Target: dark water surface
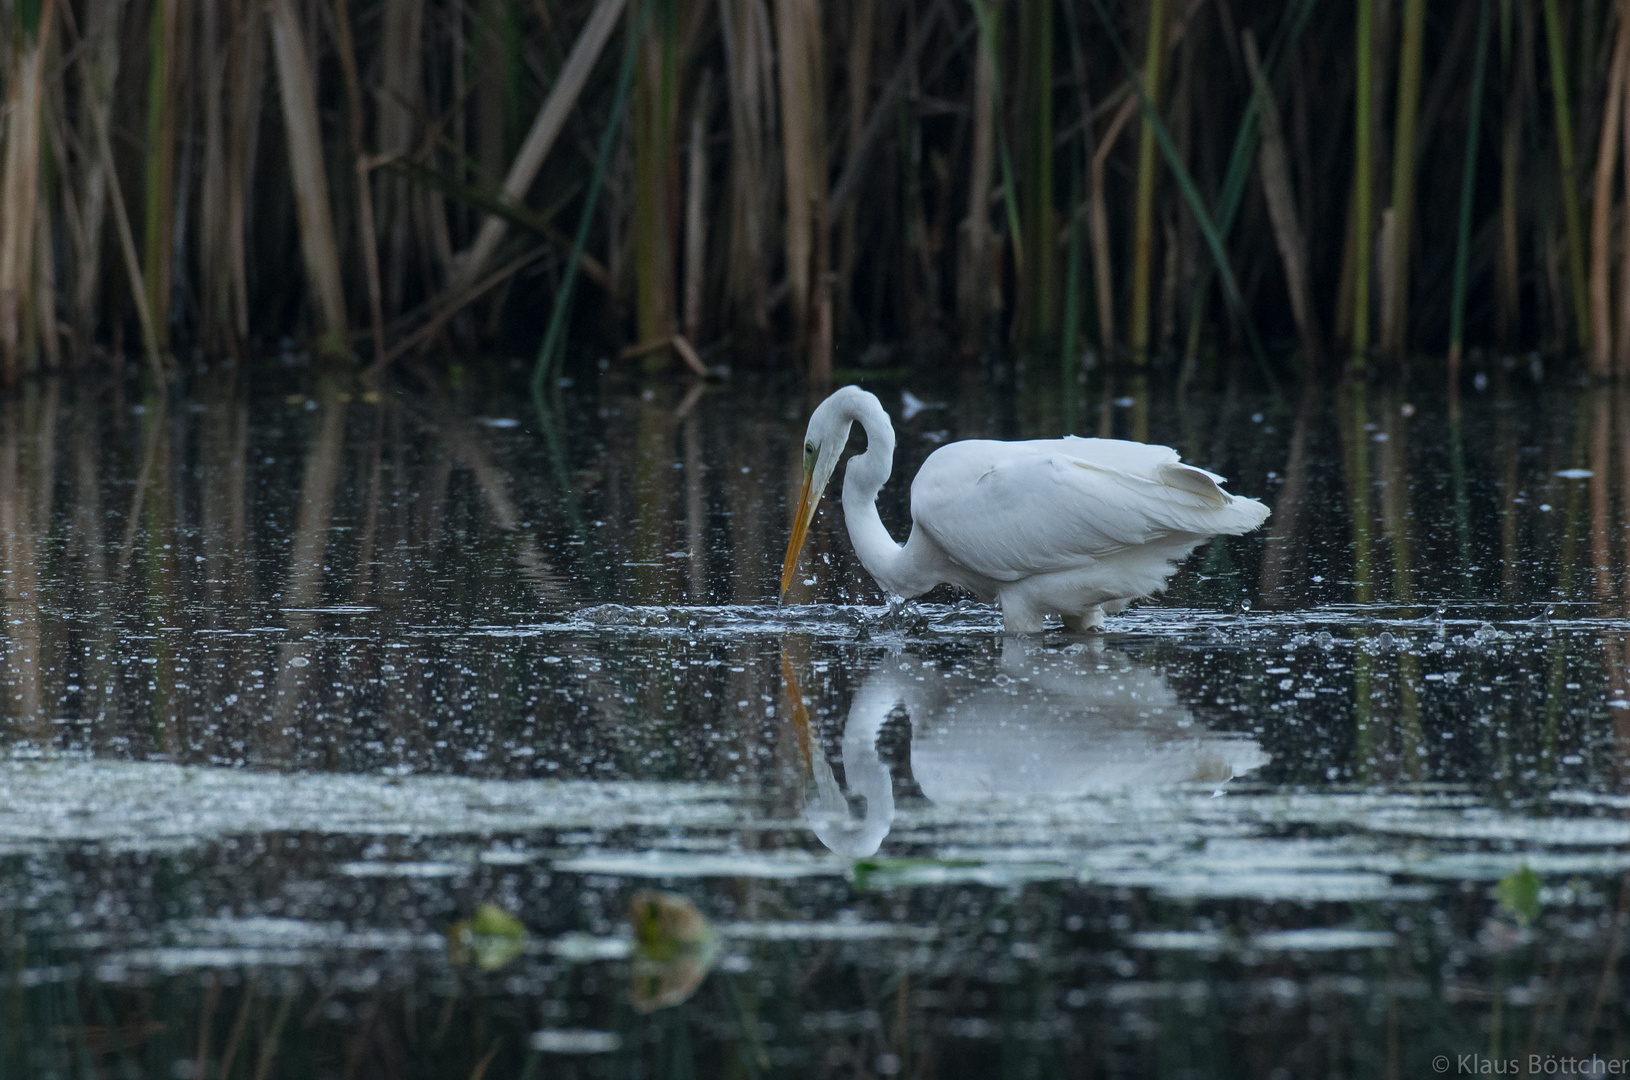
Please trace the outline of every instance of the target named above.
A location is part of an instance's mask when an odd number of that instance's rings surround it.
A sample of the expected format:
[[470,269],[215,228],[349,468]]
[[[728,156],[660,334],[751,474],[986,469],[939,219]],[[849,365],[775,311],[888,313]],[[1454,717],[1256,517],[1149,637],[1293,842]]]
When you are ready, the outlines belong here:
[[853,560],[837,506],[822,510],[787,607],[773,601],[802,459],[803,402],[748,379],[706,389],[613,379],[565,388],[553,411],[500,392],[348,394],[303,383],[202,382],[168,403],[49,382],[0,407],[0,576],[4,576],[4,752],[0,759],[0,1077],[1429,1076],[1511,1061],[1556,1076],[1566,1058],[1630,1059],[1624,951],[1630,890],[1630,399],[1498,371],[1457,407],[1403,390],[1319,389],[1287,401],[1236,394],[1152,400],[1134,385],[1064,397],[1046,388],[878,384],[901,440],[883,519],[905,537],[907,476],[944,439],[1109,434],[1167,443],[1275,508],[1265,533],[1202,548],[1160,596],[1086,637],[1003,638],[996,611],[947,592],[890,610]]

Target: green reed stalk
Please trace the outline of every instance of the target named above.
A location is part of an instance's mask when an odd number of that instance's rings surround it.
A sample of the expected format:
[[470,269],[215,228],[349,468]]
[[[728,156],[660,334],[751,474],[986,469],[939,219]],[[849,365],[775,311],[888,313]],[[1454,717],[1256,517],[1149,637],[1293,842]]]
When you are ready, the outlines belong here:
[[1353,269],[1353,304],[1351,350],[1351,369],[1355,374],[1364,371],[1369,347],[1370,312],[1373,158],[1372,139],[1373,0],[1357,0],[1355,91],[1355,109]]
[[1025,262],[1020,276],[1019,338],[1031,344],[1053,332],[1055,316],[1055,246],[1051,239],[1054,233],[1053,72],[1053,0],[1026,0],[1020,11],[1019,63],[1021,84],[1020,105],[1023,146],[1020,183]]
[[627,40],[610,116],[605,124],[577,232],[533,371],[532,390],[535,396],[540,395],[548,376],[557,369],[562,359],[570,305],[579,266],[586,248],[588,233],[611,160],[617,133],[621,125],[645,26],[653,0],[644,0],[637,14],[632,17],[626,31]]
[[[1576,342],[1587,343],[1590,335],[1590,318],[1584,256],[1584,239],[1576,181],[1574,140],[1569,92],[1570,81],[1557,0],[1544,0],[1543,8],[1546,29],[1565,227],[1568,247],[1569,284],[1574,305]],[[1559,336],[1566,340],[1566,328],[1558,327]]]
[[[1222,236],[1230,235],[1240,205],[1247,187],[1260,136],[1261,101],[1259,88],[1254,87],[1236,133],[1213,217]],[[1305,0],[1282,20],[1261,66],[1264,81],[1270,81],[1280,55],[1295,48],[1318,0]],[[1198,355],[1202,325],[1197,313],[1201,311],[1203,299],[1210,288],[1214,266],[1206,265],[1197,276],[1189,310],[1197,314],[1190,321],[1188,342],[1185,351],[1185,377],[1191,374]]]
[[1131,310],[1128,334],[1132,360],[1135,365],[1144,365],[1148,359],[1150,333],[1149,316],[1151,297],[1152,236],[1155,187],[1156,124],[1160,94],[1161,69],[1165,43],[1165,0],[1150,0],[1147,24],[1147,38],[1142,91],[1148,100],[1140,138],[1133,239],[1133,269]]
[[1415,195],[1416,153],[1424,43],[1426,0],[1405,0],[1393,143],[1392,210],[1394,215],[1390,250],[1385,266],[1383,287],[1388,294],[1383,304],[1382,345],[1394,359],[1401,359],[1406,349],[1408,330],[1408,284]]
[[1449,375],[1452,384],[1457,376],[1462,359],[1466,294],[1468,281],[1472,213],[1476,187],[1476,174],[1491,17],[1491,0],[1482,0],[1479,21],[1461,187],[1450,318]]

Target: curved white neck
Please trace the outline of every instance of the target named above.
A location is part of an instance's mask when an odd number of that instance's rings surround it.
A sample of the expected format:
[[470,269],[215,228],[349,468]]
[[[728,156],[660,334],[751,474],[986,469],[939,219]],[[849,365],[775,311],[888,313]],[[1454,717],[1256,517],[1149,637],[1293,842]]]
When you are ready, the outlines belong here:
[[881,407],[872,402],[870,406],[857,409],[854,417],[867,433],[867,451],[850,459],[845,472],[842,501],[847,529],[853,546],[864,568],[889,594],[912,595],[906,582],[901,580],[902,547],[890,536],[876,509],[876,497],[891,475],[895,441],[891,422]]

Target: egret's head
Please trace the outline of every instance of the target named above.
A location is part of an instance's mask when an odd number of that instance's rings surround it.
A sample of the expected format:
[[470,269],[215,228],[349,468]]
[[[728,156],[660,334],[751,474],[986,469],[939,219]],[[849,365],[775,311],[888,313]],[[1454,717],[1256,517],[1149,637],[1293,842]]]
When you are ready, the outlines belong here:
[[809,421],[803,447],[804,479],[783,568],[780,591],[784,595],[788,589],[811,523],[823,493],[837,465],[850,433],[851,427],[866,399],[881,410],[874,396],[857,387],[847,386],[833,393],[816,408]]

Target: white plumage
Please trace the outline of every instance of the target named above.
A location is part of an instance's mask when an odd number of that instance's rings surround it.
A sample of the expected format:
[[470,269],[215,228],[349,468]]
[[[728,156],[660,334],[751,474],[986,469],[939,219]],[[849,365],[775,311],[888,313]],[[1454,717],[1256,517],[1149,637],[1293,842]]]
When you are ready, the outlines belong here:
[[1132,601],[1160,590],[1183,558],[1211,536],[1244,534],[1260,526],[1270,511],[1258,500],[1227,494],[1222,477],[1183,463],[1172,448],[1119,440],[1076,438],[1022,441],[967,440],[946,445],[929,456],[911,486],[912,531],[904,546],[892,541],[876,512],[876,495],[890,475],[894,446],[893,427],[875,395],[847,386],[825,399],[810,418],[805,447],[805,482],[783,571],[782,590],[788,588],[811,518],[856,421],[867,431],[868,450],[849,461],[842,500],[848,532],[863,566],[887,593],[912,598],[945,581],[1001,605],[1008,632],[1037,633],[1048,615],[1059,615],[1070,630],[1094,628]]

